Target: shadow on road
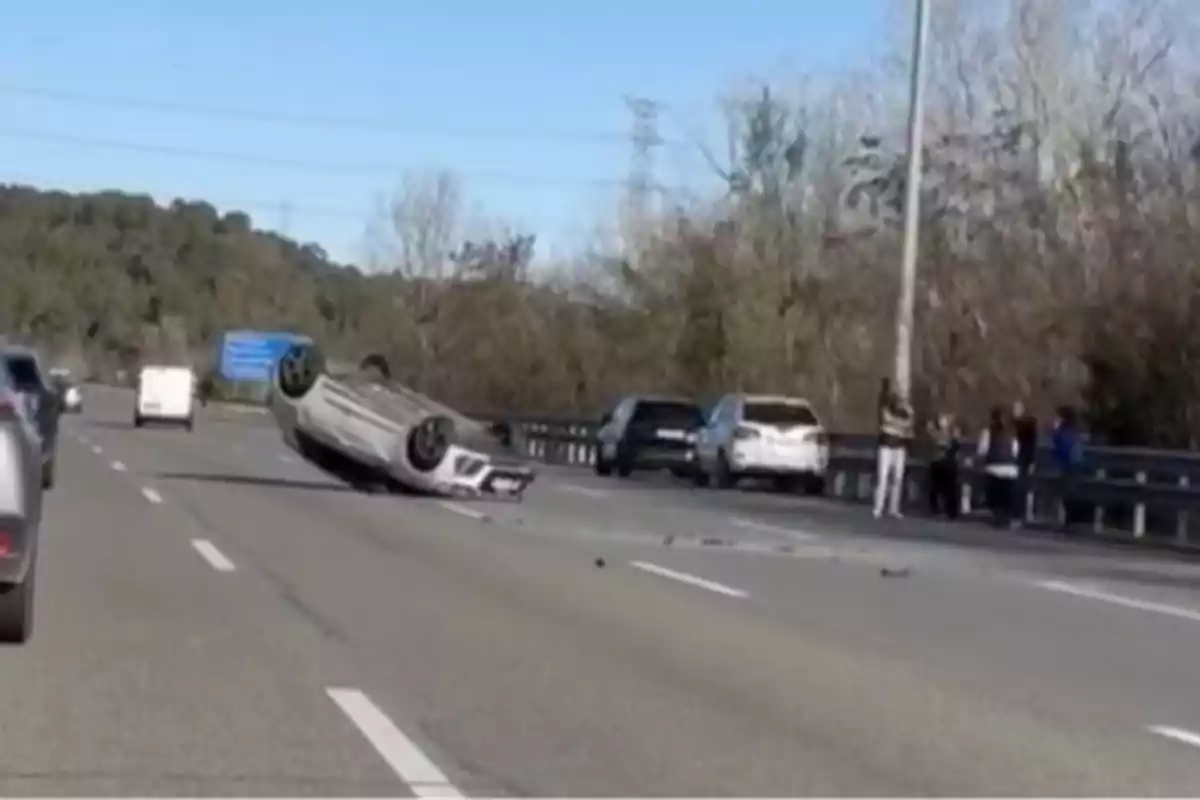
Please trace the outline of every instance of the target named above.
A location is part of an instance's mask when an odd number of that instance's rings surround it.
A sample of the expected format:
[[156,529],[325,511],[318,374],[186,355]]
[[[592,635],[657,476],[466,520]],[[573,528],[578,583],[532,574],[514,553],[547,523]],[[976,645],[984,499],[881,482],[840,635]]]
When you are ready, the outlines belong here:
[[353,492],[353,488],[340,484],[301,480],[273,478],[259,476],[166,472],[156,474],[157,478],[168,480],[215,483],[263,487],[340,492]]

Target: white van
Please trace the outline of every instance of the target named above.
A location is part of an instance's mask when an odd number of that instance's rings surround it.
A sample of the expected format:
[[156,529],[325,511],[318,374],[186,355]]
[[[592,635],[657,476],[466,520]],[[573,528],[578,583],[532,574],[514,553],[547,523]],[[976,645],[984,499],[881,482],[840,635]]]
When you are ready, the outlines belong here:
[[141,427],[148,421],[182,424],[189,432],[194,428],[194,402],[196,382],[193,370],[185,366],[144,366],[138,376],[134,415],[134,427]]

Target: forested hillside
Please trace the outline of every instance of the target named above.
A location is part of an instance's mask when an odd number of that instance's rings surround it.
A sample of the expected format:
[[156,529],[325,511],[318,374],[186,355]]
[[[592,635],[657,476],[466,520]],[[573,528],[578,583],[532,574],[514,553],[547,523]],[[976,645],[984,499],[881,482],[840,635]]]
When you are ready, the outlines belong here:
[[319,248],[302,246],[270,233],[252,229],[249,217],[236,211],[222,215],[206,203],[177,201],[164,209],[148,197],[115,192],[75,195],[21,186],[0,186],[0,318],[6,331],[30,339],[61,354],[84,356],[100,368],[135,356],[140,349],[154,346],[159,328],[179,319],[191,348],[201,348],[226,328],[250,324],[300,329],[326,335],[351,309],[353,295],[345,289],[363,284],[358,271],[330,263]]

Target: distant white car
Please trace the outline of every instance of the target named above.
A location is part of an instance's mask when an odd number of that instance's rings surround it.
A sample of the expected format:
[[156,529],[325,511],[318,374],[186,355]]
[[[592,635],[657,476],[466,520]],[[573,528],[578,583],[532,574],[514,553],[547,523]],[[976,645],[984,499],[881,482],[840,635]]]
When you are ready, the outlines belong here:
[[327,374],[323,356],[313,344],[295,344],[277,364],[269,407],[286,445],[315,466],[364,492],[401,491],[448,496],[505,496],[518,498],[534,479],[534,470],[493,430],[420,393],[391,380],[387,361],[377,355],[367,358],[354,375],[336,379]]
[[802,487],[810,494],[823,494],[829,458],[828,437],[811,405],[803,398],[775,395],[726,394],[713,408],[705,426],[697,435],[695,481],[704,486],[711,481],[722,487],[731,487],[744,478],[770,478],[779,490],[790,492]]
[[189,431],[193,430],[196,381],[195,372],[189,366],[167,365],[148,365],[141,368],[138,377],[133,418],[134,426],[139,428],[148,422],[163,422],[181,425]]

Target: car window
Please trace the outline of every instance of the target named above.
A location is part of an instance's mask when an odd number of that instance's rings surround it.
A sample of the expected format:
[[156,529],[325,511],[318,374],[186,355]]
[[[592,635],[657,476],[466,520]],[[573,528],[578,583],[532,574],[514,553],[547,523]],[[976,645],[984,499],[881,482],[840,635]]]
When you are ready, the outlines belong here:
[[799,403],[775,402],[751,402],[746,403],[743,414],[743,419],[748,422],[771,425],[815,426],[819,424],[815,415],[809,406]]
[[691,428],[704,425],[705,420],[701,410],[696,404],[674,401],[641,401],[637,406],[634,416],[634,421]]
[[9,354],[5,358],[14,387],[21,391],[33,391],[42,388],[42,383],[36,362],[31,356],[20,354]]

